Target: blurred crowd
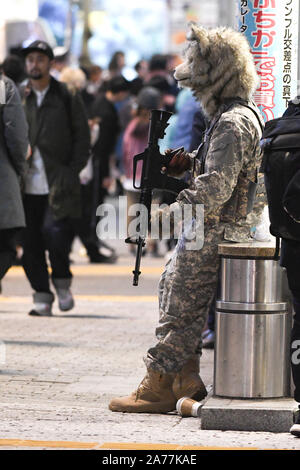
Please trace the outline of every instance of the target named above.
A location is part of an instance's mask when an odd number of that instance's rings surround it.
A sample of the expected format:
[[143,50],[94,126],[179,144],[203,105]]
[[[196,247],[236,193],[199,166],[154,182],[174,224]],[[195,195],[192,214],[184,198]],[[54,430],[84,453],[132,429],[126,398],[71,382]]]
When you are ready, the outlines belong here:
[[[29,315],[52,315],[52,305],[54,301],[53,287],[58,297],[60,310],[70,310],[75,305],[71,290],[72,276],[70,266],[74,240],[79,239],[81,243],[80,254],[87,257],[90,263],[115,263],[119,255],[111,242],[100,238],[96,230],[100,217],[98,208],[110,197],[115,198],[122,195],[127,196],[127,228],[132,218],[128,215],[131,205],[139,202],[140,192],[133,187],[133,157],[147,149],[151,109],[161,109],[172,113],[164,139],[160,140],[161,154],[169,148],[183,147],[187,150],[195,150],[199,145],[207,124],[200,107],[190,91],[178,88],[173,72],[178,63],[177,55],[155,54],[148,60],[142,59],[135,64],[136,77],[129,82],[122,73],[127,61],[123,51],[115,51],[106,70],[95,64],[73,67],[67,53],[57,56],[46,42],[38,40],[6,58],[0,66],[0,84],[4,93],[4,102],[0,104],[3,116],[3,159],[12,178],[5,179],[5,171],[0,174],[5,180],[2,187],[0,210],[4,215],[0,224],[0,234],[2,238],[0,282],[11,264],[21,264],[33,290],[33,307]],[[148,239],[143,255],[169,258],[177,242],[171,238],[161,241]],[[176,195],[165,191],[154,190],[152,202],[157,204],[174,202]],[[128,244],[128,252],[135,256],[136,244]],[[137,179],[142,170],[137,167]],[[11,165],[10,158],[18,163]],[[14,202],[9,208],[8,199]],[[47,269],[50,263],[51,275]],[[19,189],[16,176],[21,184]]]
[[[139,194],[132,187],[133,172],[132,167],[133,156],[143,151],[147,146],[147,141],[150,113],[152,109],[163,109],[173,113],[166,135],[160,146],[162,154],[167,148],[184,147],[188,150],[194,150],[199,145],[205,126],[199,105],[189,90],[185,89],[180,90],[173,76],[173,72],[179,60],[177,56],[170,54],[155,54],[148,60],[142,59],[135,64],[136,77],[130,82],[121,74],[126,64],[125,53],[117,50],[110,59],[108,69],[103,69],[98,65],[92,64],[88,66],[74,68],[69,65],[68,55],[56,56],[52,62],[51,74],[56,80],[66,83],[69,89],[80,94],[86,111],[91,137],[91,154],[87,164],[80,174],[82,189],[83,226],[90,226],[90,232],[88,236],[79,229],[77,234],[84,246],[90,262],[103,263],[114,263],[118,254],[105,242],[96,238],[97,219],[96,214],[97,207],[103,202],[107,195],[116,196],[125,194],[128,198],[128,205],[138,202]],[[26,80],[23,56],[9,55],[4,61],[1,67],[3,74],[12,79],[19,88]],[[158,247],[162,245],[149,239],[146,252],[152,256],[161,256]],[[154,202],[172,202],[172,195],[157,191]],[[196,113],[200,113],[200,125],[196,123],[194,132],[192,132],[194,117]],[[165,254],[173,248],[175,242],[171,240],[166,242]],[[129,251],[135,254],[135,248],[130,245]]]

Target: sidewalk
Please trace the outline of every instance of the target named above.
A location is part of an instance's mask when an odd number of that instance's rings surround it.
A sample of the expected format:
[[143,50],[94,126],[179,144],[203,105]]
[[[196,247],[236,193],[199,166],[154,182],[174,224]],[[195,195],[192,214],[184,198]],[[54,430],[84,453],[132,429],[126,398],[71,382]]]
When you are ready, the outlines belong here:
[[[6,362],[0,365],[0,449],[46,448],[138,448],[142,444],[175,448],[187,446],[212,448],[300,449],[300,440],[287,434],[221,431],[205,431],[200,429],[200,418],[182,418],[174,412],[167,415],[125,414],[113,413],[108,410],[108,403],[112,397],[131,393],[143,378],[145,370],[142,358],[146,349],[155,342],[154,331],[158,315],[157,308],[157,282],[164,263],[163,258],[155,259],[146,257],[142,258],[142,273],[139,287],[132,287],[132,273],[134,258],[127,256],[127,247],[118,244],[120,257],[116,265],[90,265],[76,253],[72,254],[76,305],[72,312],[60,313],[55,303],[53,318],[40,318],[27,316],[31,306],[31,290],[21,268],[14,267],[3,281],[3,294],[0,299],[1,336],[0,353],[5,348]],[[201,374],[207,386],[211,387],[213,374],[213,351],[204,351],[201,361]]]

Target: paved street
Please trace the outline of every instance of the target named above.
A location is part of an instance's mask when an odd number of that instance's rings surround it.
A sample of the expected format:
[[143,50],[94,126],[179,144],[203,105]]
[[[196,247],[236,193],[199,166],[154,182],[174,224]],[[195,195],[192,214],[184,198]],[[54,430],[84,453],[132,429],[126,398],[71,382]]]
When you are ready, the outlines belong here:
[[[157,282],[164,263],[164,258],[153,259],[146,256],[142,260],[142,274],[139,287],[132,287],[132,271],[134,259],[128,255],[127,248],[124,243],[114,242],[120,255],[116,265],[90,265],[85,257],[79,255],[77,243],[72,254],[76,306],[71,312],[61,313],[55,303],[53,318],[29,317],[27,313],[31,307],[31,289],[20,267],[13,267],[3,282],[3,292],[0,298],[1,333],[0,357],[2,361],[0,379],[1,396],[0,417],[0,445],[2,449],[47,448],[107,449],[118,448],[178,448],[187,446],[213,448],[300,449],[300,440],[287,434],[274,434],[270,433],[206,431],[200,429],[200,418],[182,418],[174,412],[167,415],[127,414],[112,413],[107,409],[111,397],[131,393],[144,376],[145,371],[142,358],[146,350],[154,341],[154,330],[157,318]],[[201,368],[204,381],[211,388],[213,372],[213,351],[204,351]]]

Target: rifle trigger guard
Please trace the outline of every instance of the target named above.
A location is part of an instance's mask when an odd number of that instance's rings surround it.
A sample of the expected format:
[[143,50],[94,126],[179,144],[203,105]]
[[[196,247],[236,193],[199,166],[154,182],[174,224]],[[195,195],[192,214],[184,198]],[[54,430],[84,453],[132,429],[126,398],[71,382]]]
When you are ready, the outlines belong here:
[[[137,239],[133,239],[130,237],[129,237],[125,239],[125,243],[138,245],[139,244],[139,240]],[[146,244],[145,240],[143,240],[142,245],[143,248]]]

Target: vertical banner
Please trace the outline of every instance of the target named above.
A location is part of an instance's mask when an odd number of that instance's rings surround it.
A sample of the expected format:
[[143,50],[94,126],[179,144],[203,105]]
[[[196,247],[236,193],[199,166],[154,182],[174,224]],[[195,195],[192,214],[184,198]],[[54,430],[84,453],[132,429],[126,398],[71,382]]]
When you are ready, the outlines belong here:
[[239,30],[247,36],[260,80],[260,84],[255,94],[254,98],[264,117],[265,121],[279,117],[283,114],[290,100],[294,98],[297,94],[298,56],[298,22],[299,0],[238,0],[238,22]]

